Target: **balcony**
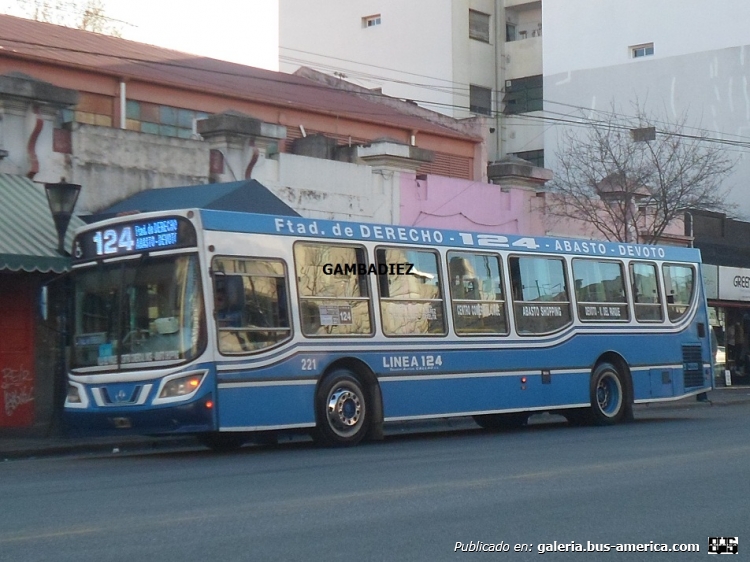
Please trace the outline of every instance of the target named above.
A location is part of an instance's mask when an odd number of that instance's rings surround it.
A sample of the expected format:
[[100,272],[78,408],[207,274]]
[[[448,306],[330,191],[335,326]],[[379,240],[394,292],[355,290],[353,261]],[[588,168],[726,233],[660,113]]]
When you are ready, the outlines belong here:
[[525,7],[528,5],[535,8],[537,7],[541,8],[542,1],[538,0],[505,0],[505,8],[507,9],[515,7]]
[[510,80],[522,77],[542,74],[543,61],[542,44],[542,37],[532,37],[527,39],[509,42],[505,42],[505,79]]

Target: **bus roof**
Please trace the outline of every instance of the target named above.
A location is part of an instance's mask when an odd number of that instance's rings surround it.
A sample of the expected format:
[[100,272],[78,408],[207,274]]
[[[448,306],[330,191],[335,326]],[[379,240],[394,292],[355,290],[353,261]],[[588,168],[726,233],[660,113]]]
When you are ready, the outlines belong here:
[[494,234],[469,231],[465,232],[439,228],[341,221],[211,210],[199,210],[204,228],[208,230],[241,232],[347,241],[394,243],[422,246],[445,246],[479,250],[513,250],[526,252],[654,259],[700,263],[700,253],[698,249],[675,246],[661,246],[567,238],[527,236],[515,234]]

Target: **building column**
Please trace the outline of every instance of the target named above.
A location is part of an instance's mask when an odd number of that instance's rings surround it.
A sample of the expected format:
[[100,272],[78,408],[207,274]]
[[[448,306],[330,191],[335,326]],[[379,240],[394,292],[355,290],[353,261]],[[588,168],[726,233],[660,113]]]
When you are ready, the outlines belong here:
[[263,182],[266,158],[279,152],[279,145],[286,137],[286,127],[269,123],[235,111],[228,111],[223,113],[213,115],[197,122],[197,131],[210,146],[210,167],[209,180],[214,183],[237,181],[253,178]]

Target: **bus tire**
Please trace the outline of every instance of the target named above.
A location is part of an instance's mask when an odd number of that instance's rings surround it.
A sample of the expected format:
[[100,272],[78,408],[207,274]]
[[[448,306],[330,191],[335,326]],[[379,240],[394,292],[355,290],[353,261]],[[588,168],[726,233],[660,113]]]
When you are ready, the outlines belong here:
[[597,365],[592,374],[590,385],[591,408],[590,413],[591,421],[596,425],[613,425],[623,420],[627,409],[625,388],[622,375],[616,366],[608,362],[602,362]]
[[360,442],[365,436],[369,429],[371,412],[368,398],[363,384],[352,372],[346,369],[337,369],[326,376],[320,385],[316,394],[316,414],[317,424],[315,437],[317,442],[325,446],[353,446]]
[[526,425],[529,417],[529,413],[519,412],[498,414],[486,414],[472,416],[475,423],[484,429],[492,430],[503,429],[513,429],[522,427]]

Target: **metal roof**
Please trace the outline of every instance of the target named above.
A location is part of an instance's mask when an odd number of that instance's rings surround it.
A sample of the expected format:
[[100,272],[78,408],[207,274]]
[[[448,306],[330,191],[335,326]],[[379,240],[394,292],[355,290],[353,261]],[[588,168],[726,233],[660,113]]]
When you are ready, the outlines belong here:
[[14,57],[44,61],[57,65],[97,72],[121,79],[132,79],[263,103],[283,108],[302,109],[376,124],[382,124],[478,142],[480,138],[424,118],[407,114],[381,103],[295,75],[256,68],[158,47],[119,38],[0,14],[0,54],[5,57]]
[[[34,182],[23,176],[0,173],[0,242],[0,271],[52,272],[61,273],[69,269],[70,260],[57,252],[57,231],[51,214],[43,185]],[[74,229],[85,224],[79,217],[72,216],[66,236],[66,248],[71,248]]]
[[111,218],[121,213],[161,211],[174,209],[193,208],[234,211],[300,217],[298,213],[256,180],[243,180],[234,182],[165,188],[155,188],[140,192],[101,211],[94,215],[84,218],[88,223]]

